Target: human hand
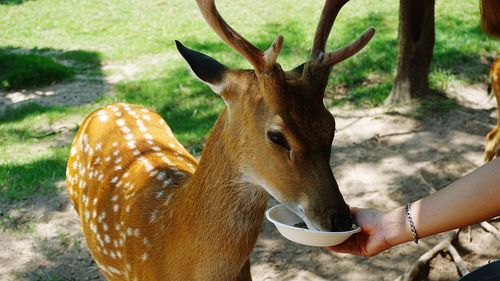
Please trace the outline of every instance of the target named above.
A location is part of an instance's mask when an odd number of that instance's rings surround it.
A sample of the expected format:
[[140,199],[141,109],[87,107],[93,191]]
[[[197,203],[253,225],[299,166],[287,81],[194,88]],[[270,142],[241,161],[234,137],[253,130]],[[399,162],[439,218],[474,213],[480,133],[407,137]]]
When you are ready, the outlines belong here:
[[400,227],[401,222],[400,219],[391,212],[383,212],[373,209],[366,209],[351,207],[351,212],[355,218],[357,225],[361,227],[361,232],[354,234],[341,244],[334,246],[326,247],[332,251],[342,253],[347,253],[360,256],[373,256],[395,245],[394,239],[391,238]]

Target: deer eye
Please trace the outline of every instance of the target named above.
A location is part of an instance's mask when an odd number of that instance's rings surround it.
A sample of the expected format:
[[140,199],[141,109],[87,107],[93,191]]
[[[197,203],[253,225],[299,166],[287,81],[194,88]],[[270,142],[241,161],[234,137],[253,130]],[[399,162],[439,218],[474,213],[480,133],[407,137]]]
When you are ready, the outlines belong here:
[[271,130],[267,132],[267,136],[269,140],[273,143],[282,147],[288,150],[290,150],[290,146],[281,132],[275,130]]

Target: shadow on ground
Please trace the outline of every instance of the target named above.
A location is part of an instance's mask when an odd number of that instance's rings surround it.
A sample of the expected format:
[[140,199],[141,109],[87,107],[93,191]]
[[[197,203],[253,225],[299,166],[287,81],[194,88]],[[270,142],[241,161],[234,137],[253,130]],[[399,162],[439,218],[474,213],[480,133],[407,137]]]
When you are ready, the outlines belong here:
[[[0,48],[0,52],[10,54],[26,54],[39,56],[51,59],[68,67],[74,72],[73,78],[59,83],[41,87],[35,87],[18,90],[0,90],[0,115],[8,108],[16,107],[27,103],[32,102],[46,106],[74,106],[88,104],[93,102],[111,90],[110,86],[105,80],[102,71],[101,58],[99,53],[90,51],[81,50],[65,51],[47,48],[39,49],[24,49],[16,47],[6,46]],[[28,61],[26,67],[31,67]],[[38,72],[31,75],[40,75]]]

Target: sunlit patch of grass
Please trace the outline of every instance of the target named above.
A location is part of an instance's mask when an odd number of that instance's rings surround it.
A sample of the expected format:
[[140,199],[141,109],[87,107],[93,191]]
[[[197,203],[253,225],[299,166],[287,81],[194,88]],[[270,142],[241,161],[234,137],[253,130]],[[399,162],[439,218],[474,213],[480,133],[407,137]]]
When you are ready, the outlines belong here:
[[57,190],[56,182],[64,179],[67,154],[68,148],[65,147],[61,148],[53,148],[49,149],[45,152],[39,152],[39,155],[33,159],[9,159],[10,161],[0,164],[0,201],[4,201],[21,200],[29,198],[34,195],[48,195],[55,194]]
[[[10,108],[0,116],[0,202],[27,199],[33,196],[54,194],[57,190],[55,183],[64,179],[67,154],[69,149],[68,145],[58,144],[56,140],[59,136],[57,134],[51,135],[45,135],[40,129],[71,116],[82,114],[80,110],[87,111],[87,108],[80,109],[60,107],[45,107],[34,103],[15,108]],[[76,128],[67,128],[74,131]]]

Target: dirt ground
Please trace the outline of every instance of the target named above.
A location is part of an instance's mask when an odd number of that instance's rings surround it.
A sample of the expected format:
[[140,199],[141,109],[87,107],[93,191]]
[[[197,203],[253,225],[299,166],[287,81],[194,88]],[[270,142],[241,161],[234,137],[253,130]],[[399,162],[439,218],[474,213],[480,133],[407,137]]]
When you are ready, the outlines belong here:
[[[331,109],[337,121],[337,131],[334,143],[331,164],[345,199],[351,206],[370,207],[386,210],[399,206],[405,202],[418,199],[430,193],[430,186],[439,189],[483,164],[482,157],[484,135],[496,123],[495,101],[486,96],[486,84],[464,85],[454,81],[450,86],[447,94],[458,99],[459,106],[447,114],[426,113],[423,119],[413,118],[410,107],[394,108],[376,108],[367,110]],[[82,238],[76,215],[63,192],[53,198],[40,198],[10,206],[0,206],[0,215],[14,218],[18,223],[27,222],[29,230],[12,232],[0,232],[0,280],[104,280],[93,262]],[[375,257],[365,258],[332,253],[324,249],[302,246],[284,239],[269,222],[264,221],[261,234],[251,257],[253,280],[394,280],[416,261],[419,256],[439,242],[442,235],[423,239],[418,246],[410,243],[395,247]],[[457,249],[464,260],[467,269],[472,270],[500,257],[500,242],[476,224],[462,230],[458,238]],[[430,262],[430,270],[425,280],[455,280],[460,276],[449,254],[443,252]],[[72,93],[58,87],[46,100],[43,95],[33,94],[33,99],[61,103]],[[17,102],[5,94],[0,99],[0,106]],[[92,89],[97,96],[105,90],[98,80]],[[22,93],[13,93],[19,103],[30,98]],[[489,222],[500,230],[500,218]],[[61,100],[56,100],[57,93],[61,93]],[[278,203],[270,200],[269,207]],[[468,210],[457,210],[458,214]],[[78,81],[73,83],[93,83]]]

